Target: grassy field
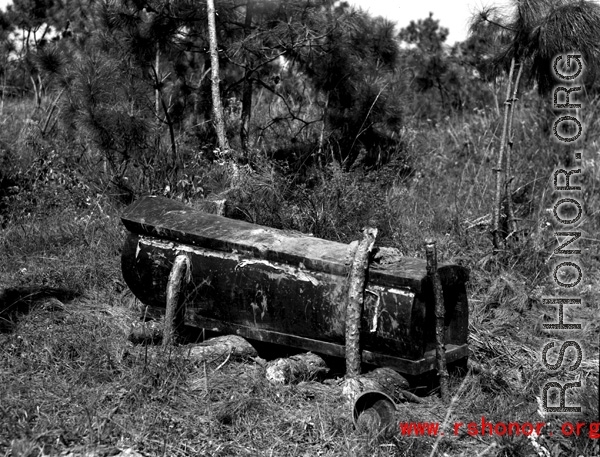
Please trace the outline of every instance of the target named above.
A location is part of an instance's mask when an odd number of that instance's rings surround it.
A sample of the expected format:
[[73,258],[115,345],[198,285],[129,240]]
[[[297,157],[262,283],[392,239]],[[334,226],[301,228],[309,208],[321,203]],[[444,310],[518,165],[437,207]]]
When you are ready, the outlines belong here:
[[[521,232],[498,255],[492,255],[489,225],[493,192],[493,171],[502,120],[493,112],[479,111],[434,122],[409,124],[405,128],[403,158],[372,172],[343,172],[335,165],[321,171],[321,179],[311,186],[280,176],[266,159],[260,169],[243,173],[236,203],[241,212],[254,221],[309,232],[316,236],[348,242],[358,238],[358,230],[368,222],[380,228],[379,244],[399,248],[404,255],[423,257],[423,239],[432,235],[438,242],[440,259],[470,268],[470,358],[482,369],[451,378],[452,404],[444,405],[434,391],[421,404],[400,404],[400,421],[440,422],[448,427],[443,438],[396,436],[386,439],[357,433],[341,392],[341,378],[334,376],[318,388],[310,384],[274,386],[265,381],[263,360],[233,361],[216,360],[204,367],[191,362],[184,347],[165,352],[159,348],[134,346],[127,337],[132,325],[140,320],[141,308],[124,284],[120,270],[120,250],[125,234],[119,216],[124,207],[115,188],[104,178],[101,159],[57,136],[44,138],[27,102],[6,103],[0,122],[0,179],[4,177],[0,205],[0,287],[44,286],[70,290],[73,296],[42,299],[18,313],[3,313],[0,337],[0,456],[84,455],[107,456],[126,450],[149,456],[228,455],[271,456],[475,456],[592,456],[600,453],[585,427],[581,436],[564,436],[559,429],[564,422],[597,422],[600,321],[600,140],[595,105],[588,105],[585,137],[570,150],[551,140],[541,113],[534,107],[519,106],[515,123],[514,196]],[[565,321],[581,321],[583,329],[559,334],[543,329],[543,322],[556,322],[556,309],[542,303],[542,298],[564,294],[552,278],[558,242],[552,208],[559,197],[553,190],[553,170],[568,164],[576,150],[582,153],[579,200],[585,214],[576,229],[583,234],[577,242],[583,278],[573,293],[582,299],[582,305],[565,310]],[[540,392],[547,379],[584,383],[567,401],[586,406],[580,415],[546,416],[540,408]],[[482,417],[491,422],[548,423],[542,437],[470,436],[465,429],[454,435],[453,423],[481,422]],[[580,368],[568,372],[575,351],[567,351],[561,369],[552,373],[541,364],[542,347],[552,340],[557,343],[547,358],[555,361],[561,342],[571,338],[584,347]],[[224,186],[224,169],[216,163],[185,171],[195,179],[201,179],[205,195]]]

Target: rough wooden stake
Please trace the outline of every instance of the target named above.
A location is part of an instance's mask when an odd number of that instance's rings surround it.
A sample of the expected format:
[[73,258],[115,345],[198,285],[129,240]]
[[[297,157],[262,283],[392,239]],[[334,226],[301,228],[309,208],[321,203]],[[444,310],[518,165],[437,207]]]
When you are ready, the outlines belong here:
[[190,266],[190,262],[188,256],[184,254],[180,254],[175,259],[171,270],[169,276],[166,295],[166,308],[163,338],[163,345],[168,346],[173,344],[177,341],[178,331],[183,324],[184,316],[184,308],[180,299],[180,295],[184,284],[184,279],[187,283],[191,277]]
[[436,346],[436,356],[438,372],[440,379],[440,391],[442,400],[446,403],[449,399],[448,386],[448,373],[446,364],[445,341],[445,311],[442,286],[437,266],[437,261],[436,242],[430,238],[425,241],[425,246],[427,262],[427,272],[431,280],[435,304],[435,310],[436,324],[435,328]]
[[350,272],[348,292],[348,298],[346,310],[345,333],[346,359],[346,375],[352,377],[360,375],[361,358],[360,349],[360,323],[364,299],[364,289],[369,256],[376,240],[378,229],[367,227],[363,229],[363,236],[356,249]]

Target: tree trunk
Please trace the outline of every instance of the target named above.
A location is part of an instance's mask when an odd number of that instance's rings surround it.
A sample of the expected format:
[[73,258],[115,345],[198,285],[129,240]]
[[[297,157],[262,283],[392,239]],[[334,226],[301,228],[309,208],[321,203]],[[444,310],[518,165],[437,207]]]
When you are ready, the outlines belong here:
[[4,115],[3,114],[4,108],[4,102],[6,87],[6,73],[4,73],[3,76],[2,92],[0,100],[0,116]]
[[175,134],[174,129],[174,123],[169,113],[169,109],[166,104],[162,96],[160,96],[160,101],[162,105],[165,116],[165,120],[168,126],[171,144],[172,154],[172,164],[171,173],[170,173],[173,178],[172,184],[173,188],[176,180],[178,164],[178,159],[177,146]]
[[[247,158],[249,145],[249,124],[251,116],[252,102],[252,92],[253,86],[251,78],[253,62],[249,57],[246,57],[244,80],[242,94],[241,125],[240,130],[240,140],[242,149]],[[244,35],[246,39],[251,33],[252,18],[253,16],[253,4],[254,0],[247,0],[246,13],[244,28]]]
[[[321,173],[321,177],[324,178],[323,174],[324,172],[324,167],[327,162],[324,157],[325,144],[325,136],[326,130],[329,134],[329,121],[328,123],[329,114],[330,90],[327,90],[326,94],[325,103],[323,110],[323,118],[319,138],[319,144],[317,152],[317,162],[318,168]],[[335,21],[333,15],[333,5],[330,5],[327,9],[327,29],[326,40],[327,46],[331,46],[331,32],[335,27]]]
[[36,104],[36,108],[40,108],[42,103],[41,86],[41,80],[39,80],[39,85],[35,80],[35,79],[32,74],[31,76],[30,74],[30,78],[32,85]]
[[214,123],[219,145],[220,151],[227,151],[229,147],[225,133],[225,129],[223,115],[223,110],[221,101],[219,83],[220,85],[219,64],[216,28],[214,0],[207,0],[208,27],[209,29],[209,45],[211,60],[211,81],[213,108],[213,113]]
[[[41,132],[43,137],[47,132],[48,134],[48,127],[50,123],[51,118],[57,107],[59,101],[66,89],[67,88],[62,88],[49,109]],[[2,114],[2,110],[0,108],[0,115]],[[55,125],[54,123],[53,126]]]
[[329,114],[328,110],[329,106],[329,102],[330,92],[328,91],[326,95],[325,105],[323,112],[323,119],[319,139],[319,145],[317,153],[317,160],[318,166],[321,171],[324,169],[324,165],[326,162],[324,159],[324,142],[325,132],[327,125],[327,118]]
[[160,127],[160,95],[161,97],[160,88],[161,79],[160,72],[160,49],[158,43],[156,44],[155,61],[155,70],[154,68],[155,74],[155,114],[157,125],[157,129],[161,128]]

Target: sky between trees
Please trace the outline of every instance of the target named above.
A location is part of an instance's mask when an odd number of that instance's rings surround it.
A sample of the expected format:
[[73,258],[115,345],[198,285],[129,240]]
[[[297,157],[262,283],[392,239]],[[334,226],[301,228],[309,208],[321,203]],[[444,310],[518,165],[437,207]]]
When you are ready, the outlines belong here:
[[[374,15],[384,16],[397,23],[398,27],[405,27],[413,20],[428,18],[429,12],[433,12],[435,18],[440,20],[440,25],[450,29],[450,34],[446,43],[451,44],[457,41],[462,41],[467,37],[469,17],[484,5],[490,5],[491,1],[475,0],[449,1],[445,0],[392,1],[387,0],[352,0],[348,2],[369,11]],[[7,4],[12,2],[8,0],[0,0],[0,9],[5,10]],[[492,4],[503,4],[507,0],[500,0]]]
[[493,5],[498,6],[506,5],[507,0],[462,0],[458,1],[438,0],[422,0],[414,1],[408,0],[400,1],[378,0],[350,0],[349,3],[367,10],[373,15],[383,16],[397,23],[398,27],[406,27],[412,21],[428,17],[430,12],[433,12],[434,18],[440,20],[440,25],[449,29],[450,33],[446,42],[451,45],[458,41],[464,41],[468,33],[469,22],[472,15],[479,11],[485,6]]

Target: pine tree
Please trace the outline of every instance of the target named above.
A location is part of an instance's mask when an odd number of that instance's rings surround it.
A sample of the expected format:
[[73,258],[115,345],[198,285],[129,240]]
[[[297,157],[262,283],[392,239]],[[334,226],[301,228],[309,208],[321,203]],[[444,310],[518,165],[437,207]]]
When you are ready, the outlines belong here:
[[502,68],[508,68],[508,74],[502,135],[495,170],[495,195],[493,211],[492,232],[494,252],[498,252],[501,248],[500,229],[500,214],[502,202],[506,197],[508,226],[510,234],[515,234],[518,229],[512,202],[511,156],[513,146],[512,126],[514,111],[514,105],[518,99],[521,80],[526,67],[530,69],[540,94],[547,94],[554,84],[554,79],[551,73],[551,64],[556,55],[576,50],[583,55],[589,77],[593,78],[597,71],[600,58],[600,5],[592,1],[560,0],[527,0],[515,2],[515,14],[509,22],[505,23],[495,21],[489,10],[483,11],[477,18],[473,26],[476,30],[483,22],[498,25],[506,36],[507,45],[498,50],[496,64]]

